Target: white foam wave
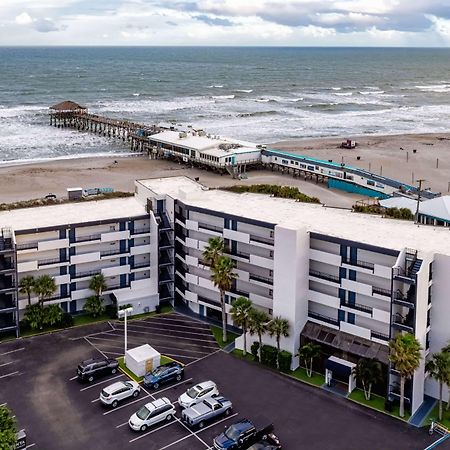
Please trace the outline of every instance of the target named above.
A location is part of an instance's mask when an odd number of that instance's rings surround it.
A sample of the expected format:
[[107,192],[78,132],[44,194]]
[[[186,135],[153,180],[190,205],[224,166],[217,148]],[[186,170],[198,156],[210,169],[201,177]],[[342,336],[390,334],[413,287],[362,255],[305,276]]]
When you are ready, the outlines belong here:
[[351,96],[353,95],[353,92],[337,92],[333,95],[340,96],[344,96],[342,97]]
[[225,86],[221,85],[211,85],[207,87],[211,88],[222,88]]
[[416,85],[415,88],[420,90],[421,91],[426,92],[443,93],[450,92],[450,84],[433,84],[431,85]]
[[232,94],[230,95],[224,95],[212,96],[213,99],[218,100],[234,99],[235,97],[236,96]]
[[235,92],[246,93],[252,93],[253,91],[253,89],[236,89]]
[[133,93],[133,96],[138,97],[140,96],[140,93]]
[[271,101],[271,99],[269,98],[259,98],[254,100],[257,102],[263,103],[267,103]]
[[343,88],[339,87],[332,87],[331,89],[335,91],[339,91]]
[[377,90],[379,91],[360,91],[359,94],[364,95],[378,95],[383,94],[386,92],[382,90]]

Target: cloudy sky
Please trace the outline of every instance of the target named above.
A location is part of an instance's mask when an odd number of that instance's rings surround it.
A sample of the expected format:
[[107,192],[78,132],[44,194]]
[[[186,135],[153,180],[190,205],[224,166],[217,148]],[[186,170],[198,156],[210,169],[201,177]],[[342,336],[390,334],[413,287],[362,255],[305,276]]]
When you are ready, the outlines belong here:
[[233,45],[350,46],[450,46],[450,0],[0,0],[0,45]]

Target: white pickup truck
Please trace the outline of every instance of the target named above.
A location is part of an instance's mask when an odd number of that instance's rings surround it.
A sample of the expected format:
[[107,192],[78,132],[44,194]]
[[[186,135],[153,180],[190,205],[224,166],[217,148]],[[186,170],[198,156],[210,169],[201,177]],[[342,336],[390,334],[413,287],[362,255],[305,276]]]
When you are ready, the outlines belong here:
[[232,402],[223,397],[215,397],[206,399],[202,402],[183,410],[182,415],[182,420],[190,427],[198,426],[199,428],[203,428],[207,422],[218,416],[225,415],[227,416],[231,414],[232,410]]

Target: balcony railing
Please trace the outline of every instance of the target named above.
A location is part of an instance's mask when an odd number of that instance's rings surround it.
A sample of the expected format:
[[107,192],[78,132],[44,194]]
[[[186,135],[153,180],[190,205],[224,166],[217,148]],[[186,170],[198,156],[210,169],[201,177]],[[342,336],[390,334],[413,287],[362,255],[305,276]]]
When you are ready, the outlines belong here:
[[150,227],[144,227],[142,228],[137,228],[131,231],[131,235],[141,234],[150,233]]
[[374,270],[374,264],[369,262],[358,260],[354,260],[346,257],[342,257],[342,263],[358,267],[365,268],[370,270]]
[[379,339],[385,341],[389,341],[389,335],[374,331],[371,331],[371,337],[374,338]]
[[102,272],[99,270],[92,270],[94,271],[90,271],[80,272],[75,274],[70,277],[73,279],[81,278],[85,277],[88,277],[100,274]]
[[21,250],[38,248],[38,241],[34,241],[32,242],[20,244],[17,244],[16,247],[17,250]]
[[102,251],[100,252],[100,256],[108,256],[117,255],[130,252],[126,249],[123,250],[119,249],[114,249],[116,250],[112,250]]
[[146,267],[150,268],[150,261],[146,261],[144,262],[136,263],[131,266],[131,269],[137,269],[141,268]]
[[343,306],[360,311],[367,313],[372,314],[373,310],[371,307],[357,303],[341,302],[341,306]]
[[326,273],[314,270],[309,270],[309,275],[314,277],[337,283],[340,283],[340,277],[336,275],[333,275]]
[[382,288],[374,286],[372,288],[372,293],[388,297],[391,297],[391,290]]
[[261,237],[261,236],[250,235],[250,241],[253,241],[259,243],[270,245],[274,245],[274,239],[272,238]]
[[68,262],[68,258],[52,258],[54,259],[49,259],[39,260],[38,262],[38,266],[42,266],[49,265],[53,264],[64,263]]
[[119,283],[111,285],[108,285],[106,290],[108,291],[110,290],[117,289],[126,288],[130,287],[130,283],[128,282],[126,283],[123,284],[123,285]]
[[198,301],[215,306],[220,306],[220,301],[217,301],[211,300],[202,296],[198,296]]
[[49,301],[62,300],[66,299],[70,299],[70,293],[69,293],[65,295],[64,296],[60,295],[53,296],[45,299],[44,301],[46,302]]
[[311,318],[327,323],[337,326],[339,326],[339,320],[320,314],[314,312],[308,311],[308,316]]
[[76,243],[97,240],[101,239],[101,234],[91,234],[93,235],[77,236],[75,237],[75,241]]
[[222,233],[223,229],[223,227],[216,226],[208,224],[200,223],[198,223],[198,228],[200,229],[204,229],[210,231]]
[[401,291],[397,291],[395,294],[394,299],[394,303],[400,304],[404,306],[406,306],[410,308],[414,308],[415,306],[414,295],[410,296],[411,295],[404,295]]
[[409,332],[414,330],[414,325],[413,320],[407,317],[403,317],[401,314],[398,313],[393,315],[392,320],[392,324],[396,327],[404,331],[408,331]]
[[249,274],[249,279],[255,281],[270,285],[273,285],[273,279],[268,277],[261,276],[253,274]]
[[241,258],[248,260],[250,259],[250,254],[248,253],[236,251],[234,252],[230,252],[226,253],[227,255],[232,256],[238,257]]

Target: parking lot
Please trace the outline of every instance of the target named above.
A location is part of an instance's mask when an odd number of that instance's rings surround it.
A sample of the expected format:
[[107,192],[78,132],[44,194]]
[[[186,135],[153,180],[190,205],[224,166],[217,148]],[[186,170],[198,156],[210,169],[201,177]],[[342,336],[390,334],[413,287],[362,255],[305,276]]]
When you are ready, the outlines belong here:
[[[180,315],[174,313],[129,323],[129,347],[146,343],[186,364],[185,379],[181,382],[165,386],[155,391],[143,390],[138,398],[128,400],[113,410],[105,407],[97,400],[101,389],[109,384],[127,377],[122,373],[82,385],[74,376],[78,362],[93,356],[118,356],[123,354],[123,325],[117,322],[79,328],[52,334],[0,344],[0,376],[9,375],[0,379],[0,403],[7,403],[14,411],[21,427],[27,430],[29,447],[40,450],[109,449],[113,450],[134,449],[162,450],[168,448],[175,450],[199,450],[212,448],[212,440],[225,426],[241,418],[252,418],[263,415],[271,419],[285,449],[368,450],[422,450],[433,441],[425,431],[409,427],[401,422],[305,385],[220,351],[206,325]],[[146,403],[156,398],[165,396],[175,403],[180,394],[195,383],[210,379],[215,381],[221,393],[233,402],[233,414],[200,430],[192,431],[180,422],[180,407],[174,420],[151,427],[145,432],[133,432],[128,425],[129,417]]]

